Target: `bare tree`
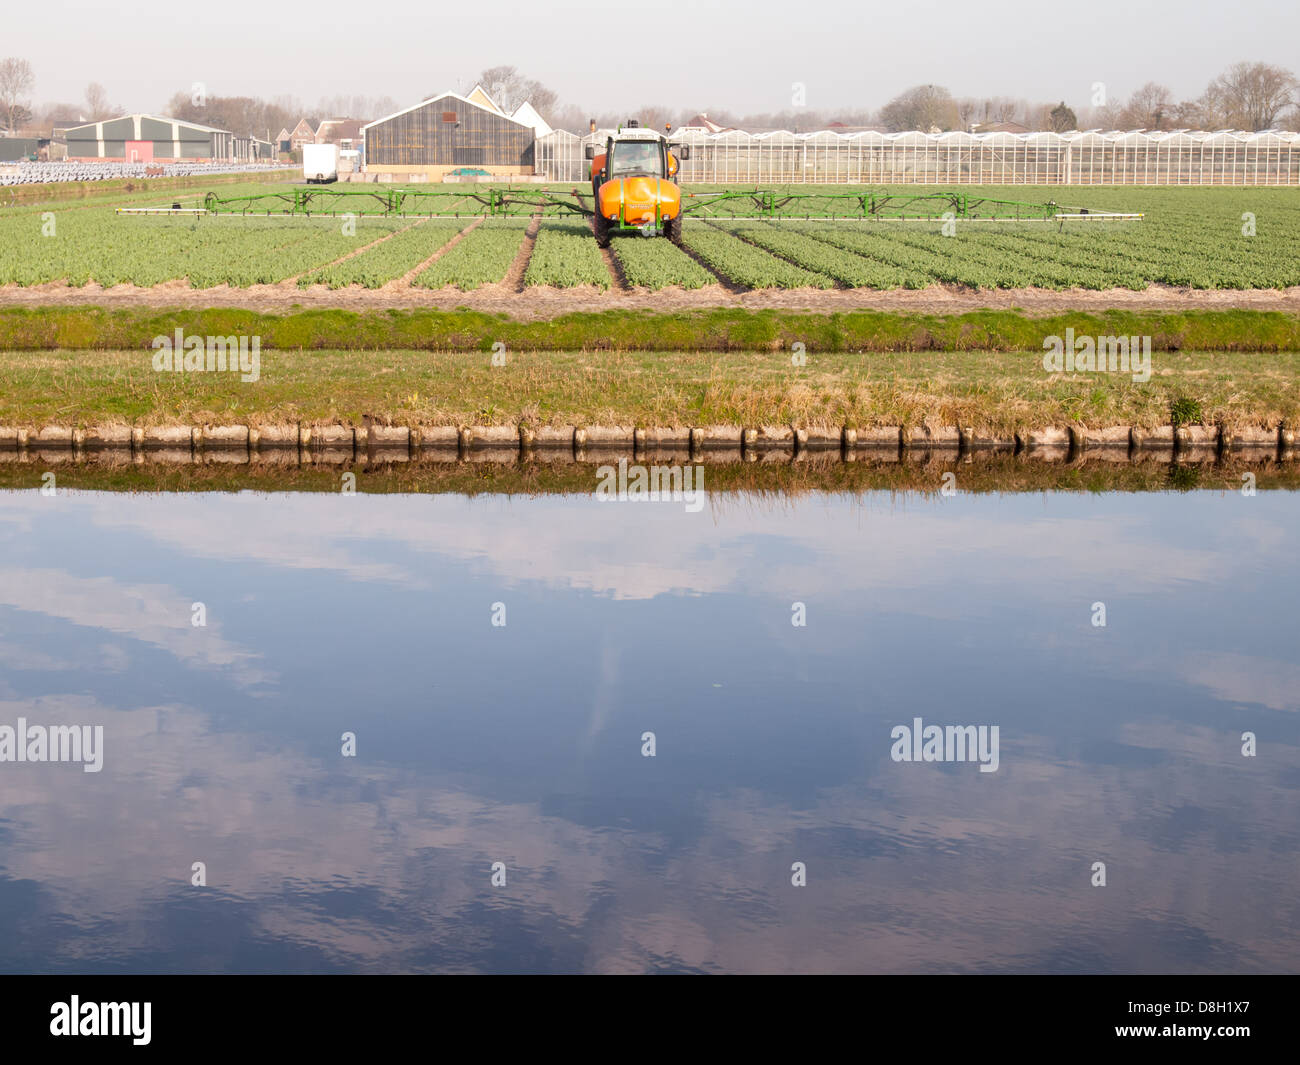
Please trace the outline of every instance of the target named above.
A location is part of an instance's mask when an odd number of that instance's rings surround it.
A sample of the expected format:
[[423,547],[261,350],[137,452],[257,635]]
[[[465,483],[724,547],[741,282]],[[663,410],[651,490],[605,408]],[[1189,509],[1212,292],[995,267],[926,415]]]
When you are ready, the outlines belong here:
[[556,111],[559,101],[556,93],[539,82],[524,75],[513,66],[503,65],[485,69],[480,75],[478,81],[501,109],[508,115],[524,102],[530,102],[543,117]]
[[1022,113],[1022,101],[1009,97],[998,96],[984,99],[982,107],[983,116],[980,121],[984,124],[1002,124],[1016,122]]
[[582,135],[588,132],[589,120],[595,117],[576,105],[568,105],[562,108],[554,108],[552,114],[544,116],[552,128],[565,130],[578,135]]
[[87,110],[87,120],[93,122],[101,121],[112,116],[116,110],[110,105],[106,90],[99,82],[91,82],[85,90],[85,102]]
[[681,123],[676,109],[662,105],[643,105],[630,113],[629,117],[636,117],[642,126],[662,131],[666,123],[670,123],[675,126]]
[[1176,106],[1172,93],[1167,87],[1154,82],[1148,82],[1135,91],[1129,99],[1122,113],[1122,125],[1132,128],[1156,130],[1172,128],[1172,119]]
[[[196,104],[189,90],[180,90],[172,96],[167,105],[166,112],[170,117],[232,131],[241,135],[251,133],[272,139],[281,128],[292,130],[301,117],[306,117],[314,130],[320,123],[312,113],[305,116],[297,100],[281,97],[269,102],[263,98],[207,96],[200,105]],[[331,110],[324,112],[326,117],[363,117],[355,115],[339,115]]]
[[1123,123],[1122,116],[1124,108],[1121,102],[1112,99],[1103,105],[1083,107],[1079,113],[1081,128],[1096,128],[1108,130],[1118,129]]
[[1171,120],[1174,128],[1195,129],[1200,130],[1220,128],[1224,125],[1223,119],[1217,114],[1215,109],[1209,106],[1206,97],[1196,100],[1183,100],[1174,105],[1171,114]]
[[7,129],[12,133],[18,128],[21,113],[29,113],[25,99],[26,95],[34,85],[34,75],[30,64],[27,60],[15,57],[8,57],[0,61],[0,105],[4,110]]
[[322,98],[317,109],[329,117],[363,119],[367,121],[399,110],[398,104],[389,96],[370,97],[362,95],[340,96]]
[[925,132],[935,128],[942,130],[952,130],[959,122],[958,107],[947,89],[933,85],[921,85],[908,90],[891,100],[881,111],[882,123],[892,131],[918,130]]
[[479,76],[478,82],[499,107],[508,112],[513,109],[511,104],[520,91],[520,84],[523,79],[516,67],[509,65],[500,65],[484,69]]
[[1204,98],[1205,108],[1220,117],[1224,125],[1243,130],[1258,131],[1273,127],[1283,112],[1296,105],[1300,93],[1295,76],[1291,71],[1270,64],[1241,62],[1231,67],[1223,74],[1210,83]]

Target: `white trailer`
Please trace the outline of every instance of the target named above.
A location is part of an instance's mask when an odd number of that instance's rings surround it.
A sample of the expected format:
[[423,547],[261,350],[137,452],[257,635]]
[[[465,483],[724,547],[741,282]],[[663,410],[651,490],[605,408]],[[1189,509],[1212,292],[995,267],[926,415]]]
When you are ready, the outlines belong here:
[[339,165],[339,147],[333,144],[305,144],[303,148],[303,158],[304,178],[307,183],[325,183],[337,181]]

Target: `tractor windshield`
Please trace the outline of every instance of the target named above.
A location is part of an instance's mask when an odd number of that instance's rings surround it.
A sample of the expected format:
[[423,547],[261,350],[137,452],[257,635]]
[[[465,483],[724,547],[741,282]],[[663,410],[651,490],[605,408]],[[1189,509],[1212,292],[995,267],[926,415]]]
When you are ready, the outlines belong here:
[[611,177],[638,175],[663,176],[663,164],[660,146],[657,142],[624,141],[613,144],[611,163],[609,173]]

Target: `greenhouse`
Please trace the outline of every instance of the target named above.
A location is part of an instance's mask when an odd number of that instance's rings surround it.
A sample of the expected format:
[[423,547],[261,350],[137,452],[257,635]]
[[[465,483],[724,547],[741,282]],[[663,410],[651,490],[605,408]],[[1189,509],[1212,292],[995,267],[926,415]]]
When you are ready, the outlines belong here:
[[533,174],[535,127],[515,120],[497,110],[488,97],[466,97],[453,93],[445,93],[363,126],[366,172],[383,180],[410,181],[439,180],[454,170],[462,168],[489,168],[496,175]]
[[[1058,185],[1300,185],[1300,132],[1111,131],[1007,133],[899,133],[822,131],[798,134],[782,131],[755,133],[731,130],[718,133],[685,132],[679,140],[691,148],[690,158],[681,163],[681,179],[687,183],[714,184],[786,183]],[[536,140],[536,172],[558,182],[587,180],[586,144],[603,142],[607,130],[580,137],[561,129]]]

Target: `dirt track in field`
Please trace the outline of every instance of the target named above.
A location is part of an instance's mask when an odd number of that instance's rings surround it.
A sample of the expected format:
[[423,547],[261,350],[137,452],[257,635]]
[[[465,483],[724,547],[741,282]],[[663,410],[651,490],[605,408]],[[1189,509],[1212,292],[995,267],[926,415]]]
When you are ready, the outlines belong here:
[[656,292],[640,289],[602,291],[590,286],[568,290],[521,286],[521,278],[508,277],[505,282],[468,292],[451,289],[435,291],[391,283],[376,291],[354,287],[332,291],[320,285],[304,289],[291,282],[238,288],[193,289],[184,281],[171,281],[148,289],[131,285],[70,287],[59,282],[26,287],[0,285],[0,307],[81,306],[162,308],[167,307],[235,307],[270,312],[310,309],[471,308],[527,320],[544,319],[571,312],[621,309],[665,312],[706,308],[776,309],[827,312],[866,310],[951,314],[981,309],[1020,309],[1031,314],[1049,314],[1067,310],[1176,311],[1242,309],[1285,311],[1300,314],[1300,285],[1282,290],[1194,290],[1151,285],[1147,290],[1055,290],[1043,289],[973,290],[951,285],[936,285],[917,290],[769,290],[732,292],[718,284],[696,290],[666,289]]

